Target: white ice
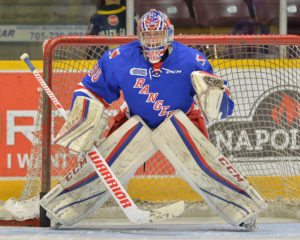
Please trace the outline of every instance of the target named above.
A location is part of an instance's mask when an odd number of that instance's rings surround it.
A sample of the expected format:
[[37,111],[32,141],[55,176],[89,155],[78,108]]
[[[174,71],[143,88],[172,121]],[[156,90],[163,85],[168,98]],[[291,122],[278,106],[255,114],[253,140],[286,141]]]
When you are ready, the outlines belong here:
[[71,240],[86,240],[105,239],[114,240],[141,239],[145,240],[150,239],[180,240],[193,239],[205,239],[209,240],[218,239],[238,239],[245,240],[249,239],[256,240],[262,239],[264,240],[279,239],[283,240],[290,239],[300,239],[300,221],[287,219],[274,219],[260,218],[257,224],[258,229],[251,232],[235,228],[223,222],[217,218],[181,218],[157,224],[137,225],[130,224],[125,220],[116,220],[118,221],[90,219],[83,221],[73,226],[56,229],[50,228],[26,227],[0,227],[0,240]]

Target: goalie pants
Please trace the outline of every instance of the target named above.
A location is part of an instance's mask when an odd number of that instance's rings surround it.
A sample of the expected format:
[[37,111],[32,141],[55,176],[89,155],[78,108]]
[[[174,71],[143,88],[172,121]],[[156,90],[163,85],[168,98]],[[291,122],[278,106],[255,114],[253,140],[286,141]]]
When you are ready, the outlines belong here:
[[[209,138],[208,135],[207,129],[206,129],[204,117],[203,117],[201,112],[199,109],[195,109],[196,104],[193,104],[190,111],[187,114],[187,116],[198,129],[203,133],[206,138]],[[114,122],[109,131],[108,136],[111,134],[123,124],[128,120],[127,113],[126,115],[126,110],[122,111],[119,111],[118,115],[114,117]]]

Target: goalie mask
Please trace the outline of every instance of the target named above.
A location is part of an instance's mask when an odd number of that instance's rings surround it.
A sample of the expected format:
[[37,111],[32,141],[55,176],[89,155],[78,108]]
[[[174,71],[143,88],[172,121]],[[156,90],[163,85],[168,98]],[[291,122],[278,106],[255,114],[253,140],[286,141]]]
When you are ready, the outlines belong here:
[[170,44],[173,42],[174,32],[174,28],[166,14],[152,8],[150,11],[144,14],[141,18],[138,23],[137,32],[140,43],[143,49],[144,54],[150,63],[155,63],[159,62]]

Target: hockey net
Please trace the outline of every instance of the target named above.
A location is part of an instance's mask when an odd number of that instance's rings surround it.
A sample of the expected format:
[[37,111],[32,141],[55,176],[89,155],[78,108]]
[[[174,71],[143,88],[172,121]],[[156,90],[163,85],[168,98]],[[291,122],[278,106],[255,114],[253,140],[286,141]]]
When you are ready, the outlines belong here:
[[[212,122],[207,126],[211,140],[265,198],[275,215],[285,215],[288,209],[300,207],[300,102],[299,73],[300,61],[300,37],[272,35],[262,36],[204,36],[176,36],[174,39],[204,53],[212,64],[215,73],[228,81],[231,96],[235,103],[234,114],[224,120]],[[60,102],[66,110],[70,109],[73,91],[75,87],[92,68],[105,51],[137,39],[133,37],[114,37],[64,36],[49,40],[44,49],[44,78]],[[78,159],[63,148],[51,144],[53,136],[57,133],[64,121],[50,101],[45,95],[41,94],[38,112],[35,122],[35,137],[32,147],[30,164],[23,192],[20,200],[26,200],[48,191],[64,176],[74,167]],[[158,151],[152,158],[139,168],[135,175],[128,183],[127,190],[139,207],[144,208],[154,205],[163,205],[183,199],[187,205],[187,209],[184,215],[197,215],[207,211],[207,207],[200,196],[192,190],[189,186],[176,172],[170,162]],[[111,199],[101,210],[102,217],[117,217],[121,215],[111,213],[112,209],[119,209]],[[112,104],[107,111],[110,117],[110,125],[123,102],[122,98]],[[294,209],[291,213],[296,217]]]

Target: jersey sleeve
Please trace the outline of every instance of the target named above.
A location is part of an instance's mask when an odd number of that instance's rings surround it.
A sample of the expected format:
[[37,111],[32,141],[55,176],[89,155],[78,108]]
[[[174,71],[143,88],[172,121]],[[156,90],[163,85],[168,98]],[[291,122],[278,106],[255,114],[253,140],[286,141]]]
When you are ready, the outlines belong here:
[[116,70],[111,60],[108,65],[108,55],[109,54],[105,53],[92,69],[89,72],[78,85],[74,92],[73,101],[74,103],[75,98],[80,95],[89,97],[94,99],[98,99],[100,101],[106,106],[107,106],[120,97],[120,88],[115,75]]

